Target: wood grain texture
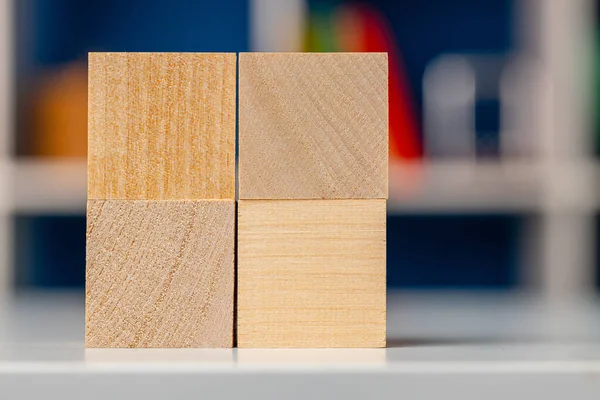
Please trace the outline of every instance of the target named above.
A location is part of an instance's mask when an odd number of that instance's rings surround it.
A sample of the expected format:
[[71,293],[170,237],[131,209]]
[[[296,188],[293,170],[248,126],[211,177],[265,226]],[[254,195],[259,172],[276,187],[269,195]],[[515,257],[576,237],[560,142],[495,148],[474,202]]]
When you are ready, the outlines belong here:
[[235,118],[236,96],[236,55],[219,53],[89,53],[88,156],[88,199],[235,199]]
[[86,286],[86,347],[124,347],[137,348],[160,347],[231,347],[233,343],[235,200],[177,201],[89,200],[87,213]]
[[239,347],[256,347],[260,348],[287,347],[298,348],[315,347],[384,347],[386,342],[386,200],[371,200],[240,200],[238,206],[238,262],[237,341]]
[[239,199],[323,199],[388,198],[388,62],[386,53],[241,53],[239,62]]

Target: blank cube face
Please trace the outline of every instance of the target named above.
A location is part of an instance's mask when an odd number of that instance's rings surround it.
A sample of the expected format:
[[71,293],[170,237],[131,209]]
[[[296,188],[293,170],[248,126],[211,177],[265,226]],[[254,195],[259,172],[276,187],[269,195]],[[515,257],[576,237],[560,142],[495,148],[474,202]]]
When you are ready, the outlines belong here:
[[237,342],[239,347],[271,348],[276,347],[384,347],[386,342],[386,217],[385,200],[240,200],[238,211],[238,265]]
[[235,199],[235,154],[236,54],[168,53],[89,53],[89,104],[88,199]]
[[240,146],[239,167],[239,199],[321,199],[388,198],[388,72],[387,53],[246,53],[240,54],[239,67]]
[[233,347],[234,256],[235,226],[235,200],[179,201],[88,200],[86,268],[86,347],[120,347],[138,348],[161,347]]

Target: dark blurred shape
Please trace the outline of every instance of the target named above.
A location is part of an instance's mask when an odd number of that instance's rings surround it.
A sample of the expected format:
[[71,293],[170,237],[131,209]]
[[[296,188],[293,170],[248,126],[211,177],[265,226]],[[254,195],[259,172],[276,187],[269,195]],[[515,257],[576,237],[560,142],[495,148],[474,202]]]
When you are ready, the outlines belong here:
[[499,157],[501,148],[500,143],[500,112],[501,106],[498,99],[485,99],[475,103],[475,108],[476,156],[484,158],[495,158]]
[[85,236],[86,224],[84,216],[15,216],[15,222],[16,252],[15,256],[16,272],[15,277],[17,288],[31,287],[46,288],[58,288],[83,287],[85,280]]
[[408,215],[404,216],[389,216],[387,230],[388,268],[388,286],[395,287],[423,289],[508,289],[515,287],[517,283],[518,257],[519,253],[518,240],[520,229],[520,217],[512,215]]

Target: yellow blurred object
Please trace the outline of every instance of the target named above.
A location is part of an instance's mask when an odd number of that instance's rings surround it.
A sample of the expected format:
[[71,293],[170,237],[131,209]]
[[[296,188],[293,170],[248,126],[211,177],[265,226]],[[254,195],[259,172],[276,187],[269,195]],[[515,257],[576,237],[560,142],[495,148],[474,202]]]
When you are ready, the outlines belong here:
[[83,63],[73,63],[64,68],[46,75],[43,79],[42,83],[38,86],[39,90],[34,94],[33,118],[33,141],[31,150],[35,156],[60,157],[85,157],[87,153],[87,66]]

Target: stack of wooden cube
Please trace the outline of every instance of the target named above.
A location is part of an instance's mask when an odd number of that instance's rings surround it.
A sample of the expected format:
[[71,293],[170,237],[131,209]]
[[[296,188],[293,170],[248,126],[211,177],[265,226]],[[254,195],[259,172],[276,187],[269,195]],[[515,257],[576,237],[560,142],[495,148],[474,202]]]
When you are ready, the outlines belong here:
[[[239,192],[237,235],[237,342],[239,347],[385,347],[386,305],[386,216],[388,145],[387,55],[383,54],[244,54],[239,57]],[[152,53],[96,53],[89,56],[89,136],[86,295],[86,347],[232,347],[234,343],[235,257],[236,235],[235,208],[236,54]]]
[[385,347],[386,305],[386,201],[388,190],[388,63],[386,54],[370,53],[287,53],[244,53],[239,58],[239,162],[237,344],[241,347]]
[[126,53],[91,53],[89,59],[89,122],[86,299],[86,347],[231,347],[233,343],[235,221],[235,166],[236,54]]

